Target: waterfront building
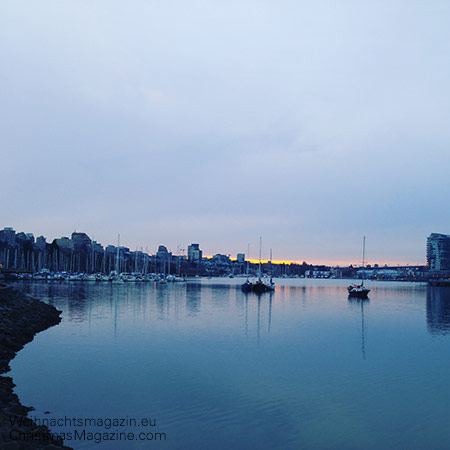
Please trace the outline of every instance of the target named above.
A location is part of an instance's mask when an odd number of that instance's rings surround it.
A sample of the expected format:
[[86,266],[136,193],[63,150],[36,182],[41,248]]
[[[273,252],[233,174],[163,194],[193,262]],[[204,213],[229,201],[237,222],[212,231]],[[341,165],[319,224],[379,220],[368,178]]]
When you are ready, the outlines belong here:
[[35,247],[39,249],[40,250],[44,250],[46,246],[46,239],[45,237],[41,235],[42,236],[38,236],[36,240]]
[[432,233],[427,239],[427,263],[431,271],[450,271],[450,236],[442,234],[436,233]]
[[236,259],[238,263],[242,263],[245,262],[245,254],[243,253],[238,253]]
[[217,264],[223,264],[230,265],[231,263],[231,261],[228,255],[218,254],[217,254],[213,256],[212,261]]
[[117,252],[117,247],[113,245],[107,245],[105,250],[107,254],[115,255]]
[[188,246],[188,260],[192,262],[201,262],[202,258],[202,251],[199,247],[199,243],[192,243],[192,244]]
[[16,243],[20,244],[25,242],[29,240],[27,234],[23,233],[25,232],[20,232],[15,235],[15,239]]
[[7,246],[14,246],[15,242],[15,234],[16,236],[15,230],[11,227],[6,227],[2,230],[0,230],[0,242],[3,242],[7,244]]
[[74,249],[77,250],[82,250],[91,245],[91,240],[87,234],[83,232],[75,232],[77,231],[73,232],[71,237],[73,242]]
[[63,237],[55,239],[55,241],[59,248],[63,250],[73,250],[74,248],[74,244],[72,240],[70,238],[66,237]]
[[163,245],[159,245],[157,253],[156,252],[156,257],[161,260],[167,260],[170,255],[166,247]]
[[99,243],[96,241],[92,241],[92,248],[95,253],[103,253],[104,251],[103,246]]

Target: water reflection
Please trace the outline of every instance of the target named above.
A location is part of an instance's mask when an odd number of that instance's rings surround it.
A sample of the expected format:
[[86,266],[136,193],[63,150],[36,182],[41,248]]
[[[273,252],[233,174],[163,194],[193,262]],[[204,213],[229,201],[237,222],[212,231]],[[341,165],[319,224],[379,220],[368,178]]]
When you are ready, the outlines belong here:
[[[168,450],[204,448],[227,450],[238,447],[265,450],[295,450],[301,448],[372,449],[385,448],[449,448],[448,408],[450,361],[446,357],[450,350],[450,339],[432,339],[429,333],[450,334],[450,289],[414,289],[408,285],[380,284],[370,300],[347,299],[346,283],[334,280],[318,281],[280,281],[275,292],[259,295],[241,292],[239,281],[221,282],[194,281],[177,285],[131,284],[120,286],[105,284],[31,284],[26,287],[32,295],[53,304],[63,311],[63,323],[42,333],[13,360],[13,376],[23,403],[33,404],[40,415],[48,408],[57,416],[90,414],[99,417],[126,414],[145,417],[156,414],[161,431],[168,432],[168,440],[157,447]],[[85,442],[76,449],[123,450],[124,446]],[[132,443],[126,448],[140,450],[144,446]],[[429,329],[423,326],[425,315]]]
[[248,336],[248,298],[249,294],[247,293],[243,294],[245,295],[245,334],[247,338]]
[[200,312],[201,300],[200,294],[201,294],[201,284],[186,284],[186,305],[187,309],[192,315],[196,315]]
[[257,300],[258,304],[257,313],[257,341],[259,344],[260,338],[260,318],[261,300],[261,295],[263,294],[257,294]]
[[169,314],[170,300],[170,294],[171,286],[165,285],[160,285],[156,285],[156,302],[157,308],[161,318]]
[[450,335],[450,287],[435,287],[429,286],[427,290],[427,298],[426,317],[428,330],[431,334]]
[[[85,291],[82,286],[72,286],[68,299],[68,310],[69,320],[76,322],[81,322],[85,321],[88,317],[88,313],[87,296]],[[49,292],[49,295],[55,294]]]
[[360,306],[361,314],[361,347],[362,359],[366,361],[365,339],[365,334],[364,313],[364,304],[366,304],[371,300],[367,299],[362,299],[349,297],[348,300],[351,304],[358,305]]
[[269,334],[270,332],[272,316],[272,308],[273,296],[273,292],[270,292],[269,295],[270,295],[269,304],[269,316],[268,329]]

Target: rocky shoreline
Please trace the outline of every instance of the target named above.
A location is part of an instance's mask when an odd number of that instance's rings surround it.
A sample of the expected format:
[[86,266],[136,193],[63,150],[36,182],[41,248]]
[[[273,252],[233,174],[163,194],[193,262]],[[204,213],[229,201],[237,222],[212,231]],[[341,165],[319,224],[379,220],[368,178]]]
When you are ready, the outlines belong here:
[[[53,307],[16,290],[4,284],[0,284],[0,374],[4,374],[10,370],[9,363],[15,356],[18,351],[23,348],[25,344],[33,340],[35,334],[61,322],[60,311]],[[22,405],[13,390],[15,386],[11,377],[0,375],[0,449],[8,450],[44,450],[59,449],[73,450],[69,447],[64,446],[61,439],[52,438],[51,431],[45,426],[39,426],[29,419],[22,422],[27,416],[28,412],[33,409]]]

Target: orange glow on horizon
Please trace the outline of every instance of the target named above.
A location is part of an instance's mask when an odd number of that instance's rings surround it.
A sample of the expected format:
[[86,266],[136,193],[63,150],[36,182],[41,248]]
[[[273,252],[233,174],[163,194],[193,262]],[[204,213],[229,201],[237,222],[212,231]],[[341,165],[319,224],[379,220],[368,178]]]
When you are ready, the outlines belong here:
[[[303,260],[299,261],[293,260],[272,260],[272,264],[284,264],[288,265],[293,264],[301,265],[304,261],[305,263],[311,266],[318,266],[341,267],[348,267],[351,265],[354,267],[360,267],[363,263],[360,261],[313,261]],[[386,265],[390,267],[401,266],[423,266],[427,264],[424,262],[415,262],[393,261],[373,262],[369,261],[364,264],[373,266],[377,263],[380,268]],[[259,260],[253,259],[249,259],[248,262],[252,264],[259,264]],[[270,263],[270,260],[261,260],[261,264],[266,264]],[[235,258],[230,258],[230,260],[234,261],[238,260]],[[213,258],[208,256],[207,256],[207,258]]]

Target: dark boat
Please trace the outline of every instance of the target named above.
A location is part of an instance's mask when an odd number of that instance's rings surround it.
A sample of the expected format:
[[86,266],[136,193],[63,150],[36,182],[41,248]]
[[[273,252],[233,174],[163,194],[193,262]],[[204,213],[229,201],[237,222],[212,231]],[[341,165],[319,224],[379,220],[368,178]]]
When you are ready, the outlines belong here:
[[260,279],[257,280],[257,281],[252,284],[252,288],[253,292],[258,293],[260,293],[272,291],[276,288],[272,281],[269,285],[265,283]]
[[[275,290],[275,285],[272,279],[272,272],[269,283],[262,281],[261,276],[261,236],[260,238],[259,262],[258,281],[251,282],[247,279],[246,283],[241,287],[247,289],[248,289],[256,293],[261,293],[273,291]],[[272,252],[271,250],[270,265],[272,260]]]
[[[358,285],[356,284],[348,286],[348,291],[349,297],[364,299],[368,299],[368,294],[371,290],[365,287],[364,286],[364,280]],[[365,256],[365,235],[363,238],[363,254],[362,267],[364,270]]]
[[253,283],[252,283],[247,279],[245,283],[243,284],[242,284],[241,288],[243,292],[249,292],[253,291]]
[[371,290],[363,286],[362,282],[361,285],[352,285],[348,286],[348,291],[349,297],[352,297],[364,299],[368,298],[368,294]]

